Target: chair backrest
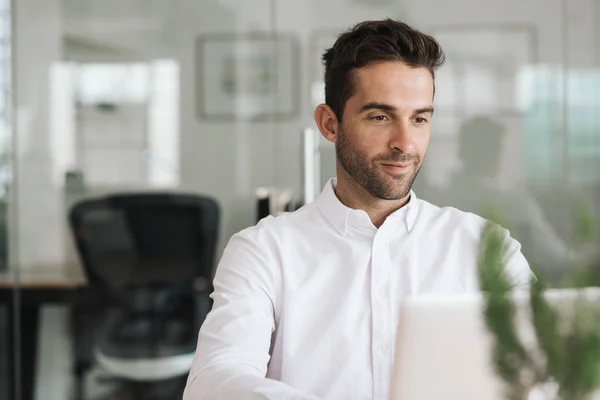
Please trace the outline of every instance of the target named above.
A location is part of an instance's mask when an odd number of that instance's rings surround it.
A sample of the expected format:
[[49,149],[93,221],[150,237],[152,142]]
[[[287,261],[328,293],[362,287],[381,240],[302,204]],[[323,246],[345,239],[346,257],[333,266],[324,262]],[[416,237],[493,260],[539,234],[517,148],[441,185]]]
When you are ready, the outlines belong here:
[[95,286],[103,286],[109,289],[125,289],[132,286],[171,286],[180,283],[192,282],[194,278],[201,277],[211,283],[220,214],[218,203],[212,198],[197,195],[164,193],[138,193],[134,194],[118,194],[80,201],[71,208],[69,218],[71,227],[78,251],[89,282]]

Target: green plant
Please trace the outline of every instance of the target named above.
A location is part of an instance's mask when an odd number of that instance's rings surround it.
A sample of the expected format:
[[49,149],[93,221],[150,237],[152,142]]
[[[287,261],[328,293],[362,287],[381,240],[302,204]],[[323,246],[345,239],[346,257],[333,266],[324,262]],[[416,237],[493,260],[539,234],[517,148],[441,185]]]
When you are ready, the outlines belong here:
[[[493,360],[496,371],[505,383],[507,400],[525,400],[536,385],[555,383],[557,388],[555,396],[556,400],[587,400],[600,386],[600,307],[582,296],[577,298],[573,311],[569,317],[573,321],[566,327],[561,323],[561,314],[551,306],[545,294],[548,286],[540,269],[534,270],[537,280],[530,283],[529,303],[536,340],[536,348],[526,348],[521,342],[515,324],[516,308],[511,298],[513,284],[506,272],[504,258],[506,238],[501,227],[495,222],[501,222],[497,215],[491,215],[487,224],[482,233],[482,245],[480,257],[479,279],[486,298],[484,309],[485,322],[494,339]],[[588,265],[574,268],[560,287],[580,288],[600,285],[600,265]],[[576,216],[577,233],[580,240],[594,240],[598,229],[590,214],[581,210]]]

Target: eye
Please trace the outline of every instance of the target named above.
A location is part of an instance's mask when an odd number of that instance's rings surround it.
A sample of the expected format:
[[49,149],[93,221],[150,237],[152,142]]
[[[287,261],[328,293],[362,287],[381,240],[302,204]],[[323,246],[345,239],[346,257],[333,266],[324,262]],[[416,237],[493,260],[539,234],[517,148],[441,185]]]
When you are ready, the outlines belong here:
[[388,118],[384,115],[377,115],[370,117],[370,119],[375,121],[382,122],[387,120]]
[[416,117],[415,120],[416,123],[419,124],[424,124],[428,122],[426,118],[422,117]]

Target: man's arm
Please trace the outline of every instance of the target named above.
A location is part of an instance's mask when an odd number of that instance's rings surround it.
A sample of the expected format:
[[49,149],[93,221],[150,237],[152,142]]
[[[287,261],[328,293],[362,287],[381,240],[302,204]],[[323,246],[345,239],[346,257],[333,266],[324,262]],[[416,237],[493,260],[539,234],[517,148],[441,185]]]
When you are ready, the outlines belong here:
[[241,400],[292,399],[313,400],[317,399],[280,382],[265,378],[270,357],[269,353],[272,335],[275,329],[275,311],[281,285],[280,271],[267,257],[258,242],[243,232],[233,236],[227,246],[217,269],[214,284],[215,290],[211,296],[214,301],[213,307],[200,329],[196,353],[182,400],[224,400],[237,399]]

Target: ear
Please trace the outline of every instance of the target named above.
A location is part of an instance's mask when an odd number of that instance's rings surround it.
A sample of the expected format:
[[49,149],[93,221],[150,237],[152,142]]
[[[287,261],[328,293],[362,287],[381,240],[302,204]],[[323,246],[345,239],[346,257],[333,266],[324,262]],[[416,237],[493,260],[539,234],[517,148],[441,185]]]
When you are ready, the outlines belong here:
[[337,141],[339,127],[337,118],[335,114],[331,108],[326,104],[321,104],[317,106],[314,112],[314,118],[315,122],[321,133],[324,138],[333,143]]

